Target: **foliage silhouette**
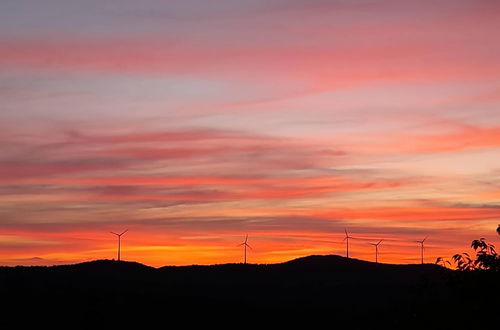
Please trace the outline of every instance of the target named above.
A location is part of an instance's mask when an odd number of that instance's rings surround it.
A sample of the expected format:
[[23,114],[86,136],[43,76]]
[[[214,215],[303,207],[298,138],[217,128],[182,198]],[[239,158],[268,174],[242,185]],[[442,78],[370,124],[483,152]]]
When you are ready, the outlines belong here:
[[445,268],[451,267],[451,263],[450,261],[445,259],[441,257],[438,257],[435,262],[436,265],[439,265]]
[[500,255],[497,254],[494,245],[486,242],[484,238],[480,238],[480,239],[472,241],[471,246],[476,253],[476,257],[474,261],[468,253],[456,254],[452,258],[456,265],[458,270],[463,271],[489,271],[498,272],[500,269]]

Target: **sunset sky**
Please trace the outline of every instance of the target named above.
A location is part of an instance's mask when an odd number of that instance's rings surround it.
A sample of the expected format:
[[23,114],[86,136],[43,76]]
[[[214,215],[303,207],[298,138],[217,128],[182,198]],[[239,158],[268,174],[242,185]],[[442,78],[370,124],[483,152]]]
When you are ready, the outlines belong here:
[[368,243],[384,239],[379,249],[379,261],[395,263],[420,263],[419,241],[427,235],[426,262],[469,250],[470,240],[482,237],[500,246],[495,230],[500,221],[500,2],[495,0],[164,0],[1,0],[0,13],[0,265],[56,264],[116,257],[116,238],[108,231],[130,230],[123,237],[122,258],[154,266],[242,262],[243,250],[237,246],[249,234],[249,263],[273,263],[313,254],[345,254],[344,227],[352,235],[350,255],[356,259],[374,260],[374,249]]

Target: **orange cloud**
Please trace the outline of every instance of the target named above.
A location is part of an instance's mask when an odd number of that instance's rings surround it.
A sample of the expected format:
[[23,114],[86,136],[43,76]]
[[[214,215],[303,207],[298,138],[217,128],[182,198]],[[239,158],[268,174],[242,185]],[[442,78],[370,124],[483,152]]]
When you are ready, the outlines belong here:
[[360,137],[356,136],[349,137],[340,135],[334,137],[339,141],[346,141],[344,148],[360,150],[360,152],[374,154],[374,155],[388,153],[394,154],[409,153],[444,153],[460,151],[469,149],[492,148],[500,146],[500,126],[481,126],[456,123],[450,131],[449,123],[446,123],[445,132],[425,133],[401,133],[383,132],[375,134],[366,134]]
[[500,216],[500,208],[486,208],[440,207],[427,207],[423,206],[405,207],[389,207],[349,209],[342,209],[323,212],[313,212],[313,214],[322,217],[340,219],[375,221],[379,220],[388,221],[430,221],[437,220],[442,221],[450,220],[457,221],[468,220],[493,219]]

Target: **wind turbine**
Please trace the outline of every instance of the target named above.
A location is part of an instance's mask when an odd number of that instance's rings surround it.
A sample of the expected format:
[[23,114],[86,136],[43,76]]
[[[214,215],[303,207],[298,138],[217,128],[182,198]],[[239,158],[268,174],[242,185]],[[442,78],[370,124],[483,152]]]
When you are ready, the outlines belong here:
[[346,241],[346,257],[349,258],[349,239],[351,239],[354,237],[350,237],[346,229],[345,230],[345,236],[343,241]]
[[248,239],[248,234],[247,234],[244,242],[238,245],[239,246],[244,246],[244,264],[248,263],[247,262],[247,247],[251,249],[252,249],[250,245],[247,243]]
[[428,237],[427,235],[423,240],[419,241],[414,241],[421,244],[421,264],[424,264],[424,243]]
[[378,247],[383,240],[382,238],[378,243],[369,243],[369,244],[374,246],[375,248],[375,262],[378,263]]
[[118,238],[118,261],[120,261],[121,251],[121,236],[127,232],[128,230],[127,228],[126,230],[119,234],[114,232],[109,232],[117,236]]

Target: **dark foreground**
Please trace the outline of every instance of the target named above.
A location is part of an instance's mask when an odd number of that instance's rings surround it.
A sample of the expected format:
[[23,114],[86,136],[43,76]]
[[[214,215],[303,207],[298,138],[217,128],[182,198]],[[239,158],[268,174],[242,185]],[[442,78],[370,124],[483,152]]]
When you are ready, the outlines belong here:
[[141,320],[162,322],[165,326],[179,321],[186,326],[202,323],[221,324],[235,319],[245,323],[278,322],[282,324],[310,324],[325,324],[329,328],[342,323],[384,326],[401,329],[438,326],[496,325],[500,295],[500,279],[497,273],[475,273],[467,274],[451,271],[435,265],[395,265],[379,264],[333,256],[311,256],[281,264],[267,265],[229,264],[225,265],[152,268],[137,263],[102,260],[74,265],[47,267],[0,267],[0,297],[2,306],[0,324],[28,319],[55,325],[71,320],[72,324],[103,322],[114,319],[122,323]]

